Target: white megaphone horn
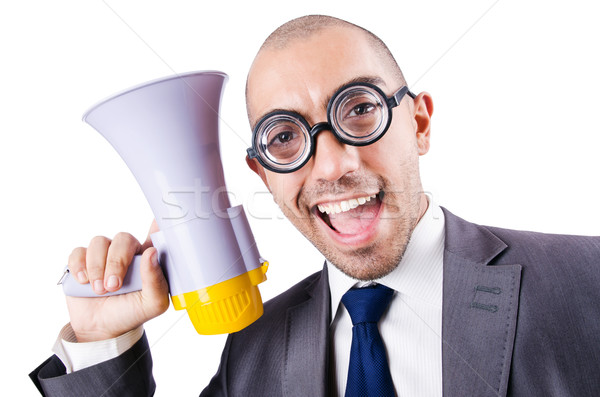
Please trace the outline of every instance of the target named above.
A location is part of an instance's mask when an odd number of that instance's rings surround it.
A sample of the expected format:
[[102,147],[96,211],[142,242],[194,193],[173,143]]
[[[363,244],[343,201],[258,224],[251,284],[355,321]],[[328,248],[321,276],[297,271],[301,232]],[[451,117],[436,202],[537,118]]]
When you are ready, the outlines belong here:
[[[194,72],[153,81],[130,89],[101,102],[85,113],[83,119],[104,136],[120,155],[134,175],[150,205],[160,230],[151,236],[153,244],[158,250],[160,263],[168,282],[172,301],[176,310],[185,309],[199,334],[215,334],[239,331],[259,318],[263,312],[262,300],[257,285],[265,280],[268,263],[260,257],[242,206],[230,207],[226,189],[220,155],[218,129],[220,100],[227,75],[220,72]],[[142,289],[139,269],[141,256],[136,256],[129,268],[121,290],[101,296],[125,293]],[[65,294],[71,296],[98,297],[89,284],[80,284],[67,274],[62,280]]]

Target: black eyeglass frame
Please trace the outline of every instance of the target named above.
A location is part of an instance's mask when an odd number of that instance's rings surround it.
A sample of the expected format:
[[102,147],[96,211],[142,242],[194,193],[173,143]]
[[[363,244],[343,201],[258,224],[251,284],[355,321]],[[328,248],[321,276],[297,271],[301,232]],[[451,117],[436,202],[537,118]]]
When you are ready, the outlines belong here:
[[[282,110],[271,112],[263,116],[258,122],[253,130],[252,143],[252,147],[247,149],[247,154],[250,159],[256,158],[263,167],[271,171],[279,173],[289,173],[297,171],[305,165],[314,154],[316,145],[315,136],[320,132],[324,130],[330,130],[339,142],[353,146],[367,146],[377,141],[383,137],[389,128],[392,120],[392,110],[400,104],[404,96],[407,94],[413,99],[417,96],[409,90],[407,86],[403,86],[390,97],[387,97],[383,91],[377,86],[373,84],[365,82],[354,82],[346,85],[337,90],[330,100],[327,107],[327,122],[321,122],[317,123],[311,127],[304,117],[297,112]],[[385,98],[385,102],[388,110],[387,122],[381,133],[370,139],[358,141],[348,139],[335,128],[331,121],[332,108],[340,94],[353,87],[367,87],[377,92],[381,98]],[[279,168],[269,163],[261,156],[257,146],[257,139],[263,123],[272,117],[278,115],[283,115],[291,117],[300,122],[305,127],[309,134],[310,138],[310,144],[309,153],[302,162],[288,169]]]

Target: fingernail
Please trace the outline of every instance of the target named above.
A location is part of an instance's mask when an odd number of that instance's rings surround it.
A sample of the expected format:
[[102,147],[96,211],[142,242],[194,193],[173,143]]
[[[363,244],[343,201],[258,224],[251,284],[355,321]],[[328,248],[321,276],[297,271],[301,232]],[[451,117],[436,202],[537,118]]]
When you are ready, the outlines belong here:
[[87,278],[84,272],[83,271],[79,271],[81,272],[77,273],[77,277],[79,281],[79,282],[84,283],[87,281]]
[[95,280],[93,284],[94,289],[96,293],[100,293],[104,292],[104,289],[102,280]]
[[110,289],[118,287],[119,283],[117,276],[113,275],[109,277],[107,283],[107,288],[111,288]]
[[158,253],[155,253],[152,255],[151,262],[154,267],[158,267],[159,266],[158,259]]

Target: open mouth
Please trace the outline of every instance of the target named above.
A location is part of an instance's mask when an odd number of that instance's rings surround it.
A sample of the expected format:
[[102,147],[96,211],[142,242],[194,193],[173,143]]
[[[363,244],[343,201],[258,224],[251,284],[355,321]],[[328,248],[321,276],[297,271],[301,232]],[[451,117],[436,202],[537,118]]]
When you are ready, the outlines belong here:
[[370,227],[377,217],[381,208],[383,196],[383,191],[372,195],[334,202],[322,203],[317,205],[317,213],[322,220],[335,232],[346,235],[357,235],[362,233]]

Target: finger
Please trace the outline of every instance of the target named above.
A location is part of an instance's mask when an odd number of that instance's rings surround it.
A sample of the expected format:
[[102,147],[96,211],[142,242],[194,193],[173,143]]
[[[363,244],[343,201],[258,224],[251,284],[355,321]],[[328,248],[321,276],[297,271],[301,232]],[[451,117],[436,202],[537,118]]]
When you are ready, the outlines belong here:
[[142,295],[142,306],[147,319],[153,318],[163,313],[169,307],[168,290],[168,285],[158,261],[158,254],[156,248],[150,248],[143,252],[141,263]]
[[141,248],[141,252],[145,251],[148,248],[153,246],[151,238],[151,234],[152,234],[159,231],[159,228],[155,219],[154,219],[151,224],[147,237]]
[[88,279],[86,271],[86,248],[82,247],[76,247],[72,252],[69,257],[68,262],[68,267],[70,274],[74,276],[79,283],[84,284],[88,282]]
[[119,289],[122,285],[123,280],[134,255],[140,247],[140,243],[131,234],[122,232],[117,234],[112,240],[108,248],[106,259],[106,266],[104,272],[104,289],[111,292]]
[[86,266],[88,278],[96,294],[102,294],[106,293],[104,286],[104,273],[108,249],[110,245],[111,240],[103,236],[97,236],[91,240],[86,253]]

